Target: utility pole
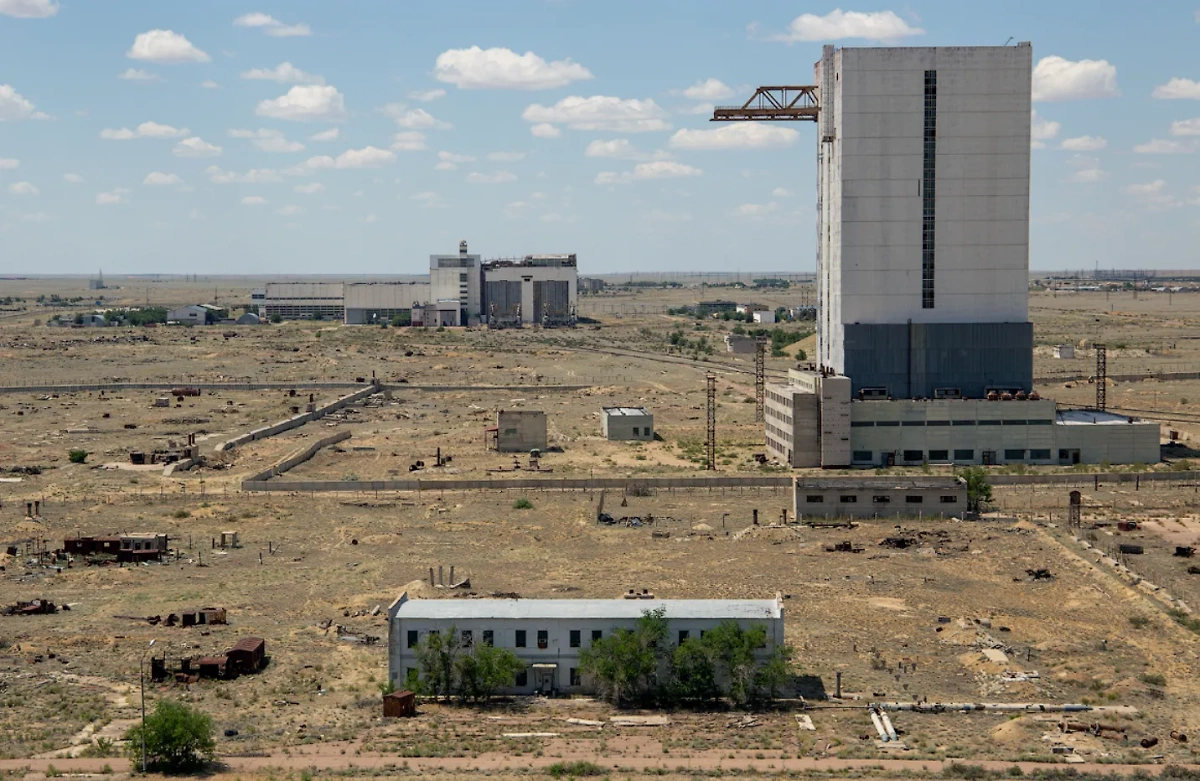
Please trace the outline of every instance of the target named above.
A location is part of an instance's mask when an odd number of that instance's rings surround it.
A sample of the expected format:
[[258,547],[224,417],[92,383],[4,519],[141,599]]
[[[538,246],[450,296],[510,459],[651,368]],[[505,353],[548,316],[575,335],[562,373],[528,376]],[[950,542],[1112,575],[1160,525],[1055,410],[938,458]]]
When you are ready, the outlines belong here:
[[1095,344],[1096,354],[1096,409],[1100,411],[1106,411],[1106,387],[1107,383],[1106,358],[1106,344]]
[[767,341],[766,337],[761,336],[756,338],[755,351],[755,399],[756,403],[755,412],[755,422],[763,422],[765,418],[764,413],[765,391],[765,357]]
[[715,428],[716,396],[716,376],[710,372],[706,376],[707,406],[707,460],[706,469],[714,472],[716,468],[715,459],[715,442],[716,432]]

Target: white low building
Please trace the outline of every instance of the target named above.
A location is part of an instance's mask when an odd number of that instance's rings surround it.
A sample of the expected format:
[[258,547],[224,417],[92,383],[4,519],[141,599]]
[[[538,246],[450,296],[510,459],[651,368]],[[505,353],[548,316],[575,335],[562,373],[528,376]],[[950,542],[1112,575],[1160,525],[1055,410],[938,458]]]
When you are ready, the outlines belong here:
[[511,650],[527,665],[504,694],[567,693],[587,690],[588,683],[580,671],[580,651],[618,629],[633,629],[644,612],[663,608],[668,626],[668,641],[671,648],[731,620],[745,629],[760,625],[766,628],[768,644],[758,652],[764,657],[784,642],[784,613],[781,596],[766,600],[552,599],[410,600],[405,592],[389,607],[389,678],[397,687],[414,686],[419,678],[418,647],[431,632],[457,632],[462,645],[481,643]]
[[653,441],[655,433],[654,429],[653,416],[645,407],[604,407],[602,411],[602,433],[609,441]]

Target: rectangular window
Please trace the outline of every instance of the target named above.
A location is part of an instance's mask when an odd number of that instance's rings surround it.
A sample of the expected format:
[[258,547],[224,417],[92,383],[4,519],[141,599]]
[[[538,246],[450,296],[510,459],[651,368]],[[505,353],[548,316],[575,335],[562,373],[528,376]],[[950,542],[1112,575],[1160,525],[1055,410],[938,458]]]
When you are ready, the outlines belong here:
[[515,635],[515,647],[520,648],[526,648],[526,630],[516,630]]
[[1004,458],[1009,461],[1020,460],[1024,460],[1025,456],[1025,450],[1021,449],[1006,449],[1004,452]]
[[463,630],[461,633],[461,647],[466,648],[471,648],[473,645],[473,634],[472,630]]
[[943,495],[939,497],[940,504],[958,504],[958,497],[954,495]]
[[931,420],[926,422],[926,426],[934,427],[943,426],[949,426],[951,421],[945,420]]
[[977,425],[982,426],[997,426],[1001,425],[1001,421],[997,420],[979,420]]
[[876,427],[899,427],[899,421],[878,421],[875,423]]
[[1002,421],[1002,425],[1013,426],[1023,426],[1027,424],[1027,421],[1022,419],[1015,419],[1009,420],[1007,419]]
[[956,449],[954,452],[954,461],[974,461],[974,451],[971,449]]
[[592,630],[591,635],[591,639],[593,643],[602,639],[602,630]]
[[859,462],[871,462],[873,457],[872,451],[853,451],[852,456],[852,461]]
[[904,427],[922,427],[926,426],[925,421],[903,421],[901,425]]
[[1028,420],[1027,423],[1029,425],[1051,425],[1053,421],[1049,420]]
[[924,76],[924,125],[923,174],[921,188],[922,208],[922,309],[933,309],[935,305],[935,278],[936,172],[937,104],[936,70],[926,70]]
[[905,450],[903,453],[903,460],[907,462],[920,462],[924,460],[924,455],[923,451],[911,450]]
[[841,495],[839,498],[840,503],[844,504],[855,503],[857,502],[857,495]]
[[482,644],[486,647],[492,647],[494,644],[494,634],[493,630],[482,630]]
[[947,450],[931,450],[929,453],[929,460],[936,462],[944,462],[949,460],[949,455]]
[[891,497],[888,495],[875,495],[872,500],[874,504],[885,504],[890,503]]
[[972,420],[956,420],[952,421],[952,426],[976,426],[976,421]]
[[537,630],[537,648],[544,650],[548,648],[548,630]]
[[905,500],[906,504],[923,504],[923,496],[917,495],[906,495]]
[[407,630],[407,648],[413,648],[417,646],[419,642],[419,632],[416,630]]
[[678,635],[678,644],[682,646],[689,636],[689,630],[679,630]]
[[579,648],[581,645],[581,630],[570,630],[569,635],[569,646],[572,648]]
[[578,668],[573,668],[569,668],[569,675],[570,685],[576,687],[581,685],[581,677]]
[[875,421],[851,421],[851,428],[862,427],[875,427]]
[[515,687],[524,687],[528,685],[528,670],[524,669],[516,673],[515,680]]
[[1029,452],[1029,456],[1030,460],[1051,460],[1051,449],[1031,449]]
[[824,497],[823,495],[806,495],[806,503],[813,504],[819,503],[823,503]]
[[632,431],[633,436],[638,436],[639,434],[639,427],[634,427],[633,426]]

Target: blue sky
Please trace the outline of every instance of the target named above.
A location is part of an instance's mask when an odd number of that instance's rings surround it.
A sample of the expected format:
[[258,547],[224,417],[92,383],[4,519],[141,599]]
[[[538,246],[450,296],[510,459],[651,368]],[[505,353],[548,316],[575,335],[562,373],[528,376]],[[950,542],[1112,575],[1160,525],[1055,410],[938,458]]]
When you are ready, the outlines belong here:
[[576,251],[584,274],[648,270],[811,270],[814,266],[815,127],[808,123],[721,125],[708,123],[708,104],[741,103],[758,84],[809,83],[822,45],[1000,45],[1008,39],[1032,41],[1036,62],[1031,266],[1043,269],[1114,267],[1200,268],[1200,0],[1119,5],[1111,2],[919,2],[846,6],[791,2],[517,0],[480,2],[61,0],[0,0],[0,273],[147,273],[422,273],[430,253],[453,251],[461,237],[485,257]]

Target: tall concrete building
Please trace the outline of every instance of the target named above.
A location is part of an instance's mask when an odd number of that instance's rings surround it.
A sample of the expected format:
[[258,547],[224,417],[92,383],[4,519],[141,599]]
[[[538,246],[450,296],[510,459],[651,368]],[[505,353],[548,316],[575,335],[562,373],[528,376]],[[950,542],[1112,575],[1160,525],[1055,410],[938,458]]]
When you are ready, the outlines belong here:
[[430,255],[430,271],[431,303],[457,300],[460,305],[460,314],[459,325],[474,325],[480,321],[482,276],[480,255],[469,255],[467,241],[460,241],[458,255]]
[[1002,47],[826,48],[815,68],[820,97],[818,152],[818,364],[852,380],[854,394],[865,389],[883,397],[925,398],[956,393],[977,398],[989,390],[1028,391],[1032,383],[1032,326],[1027,319],[1032,46],[1024,43]]

